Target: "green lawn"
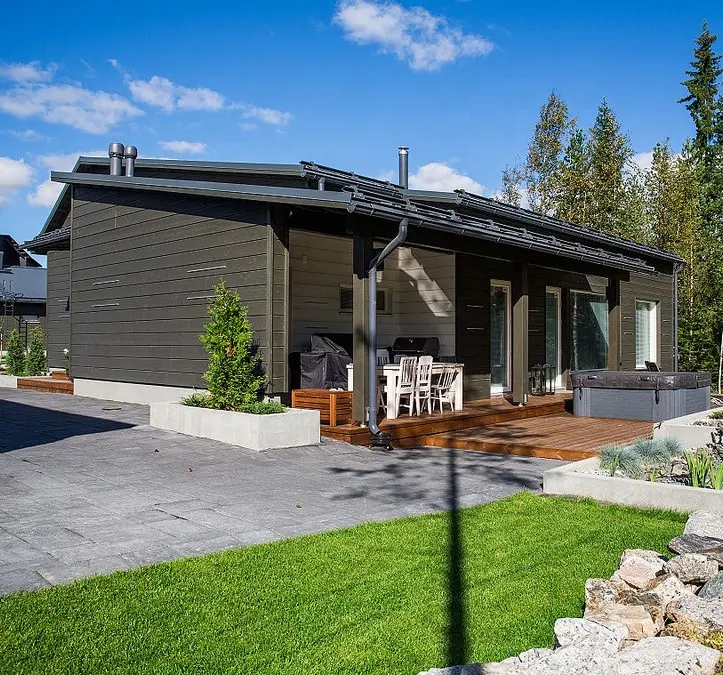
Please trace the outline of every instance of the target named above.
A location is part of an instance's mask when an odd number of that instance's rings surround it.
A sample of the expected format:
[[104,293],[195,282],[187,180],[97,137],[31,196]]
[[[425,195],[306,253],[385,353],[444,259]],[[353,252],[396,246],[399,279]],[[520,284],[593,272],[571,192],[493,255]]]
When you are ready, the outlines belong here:
[[466,625],[466,657],[468,661],[498,660],[531,647],[551,646],[555,618],[581,615],[585,578],[611,574],[624,547],[650,548],[665,552],[668,540],[681,533],[686,517],[670,512],[644,511],[521,494],[493,504],[462,510],[458,518],[462,540],[463,602],[449,603],[450,515],[444,514],[399,520],[173,562],[76,582],[67,586],[0,598],[0,673],[415,673],[458,656],[463,647],[458,635],[450,646],[449,625]]

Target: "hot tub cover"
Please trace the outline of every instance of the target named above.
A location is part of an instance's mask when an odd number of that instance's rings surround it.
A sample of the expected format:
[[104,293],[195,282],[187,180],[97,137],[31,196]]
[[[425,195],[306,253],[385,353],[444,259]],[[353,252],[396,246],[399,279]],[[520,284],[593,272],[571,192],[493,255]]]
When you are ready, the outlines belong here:
[[662,390],[695,389],[711,385],[711,375],[707,373],[679,372],[622,371],[576,371],[571,374],[572,385],[573,389],[581,387],[607,389],[639,389]]

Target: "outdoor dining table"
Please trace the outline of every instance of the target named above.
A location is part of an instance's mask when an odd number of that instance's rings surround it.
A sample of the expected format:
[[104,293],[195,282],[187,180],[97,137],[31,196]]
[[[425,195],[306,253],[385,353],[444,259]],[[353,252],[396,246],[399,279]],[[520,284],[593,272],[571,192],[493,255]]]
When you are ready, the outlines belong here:
[[[386,419],[397,419],[399,411],[395,408],[396,390],[400,374],[400,363],[389,363],[377,366],[377,374],[379,378],[386,378],[387,410]],[[443,369],[447,367],[455,369],[456,373],[452,385],[454,404],[454,411],[463,411],[463,376],[464,364],[458,363],[434,362],[432,368],[433,377],[441,375]],[[348,378],[348,390],[353,392],[353,364],[347,364]]]

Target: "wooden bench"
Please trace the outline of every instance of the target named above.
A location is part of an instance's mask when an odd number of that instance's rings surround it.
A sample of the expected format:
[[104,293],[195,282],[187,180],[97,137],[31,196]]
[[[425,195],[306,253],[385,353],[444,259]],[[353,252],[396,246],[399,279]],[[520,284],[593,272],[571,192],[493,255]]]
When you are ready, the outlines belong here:
[[353,418],[353,391],[332,391],[324,389],[298,389],[291,392],[291,408],[311,409],[320,411],[321,424],[326,424],[333,427],[338,425],[351,423]]

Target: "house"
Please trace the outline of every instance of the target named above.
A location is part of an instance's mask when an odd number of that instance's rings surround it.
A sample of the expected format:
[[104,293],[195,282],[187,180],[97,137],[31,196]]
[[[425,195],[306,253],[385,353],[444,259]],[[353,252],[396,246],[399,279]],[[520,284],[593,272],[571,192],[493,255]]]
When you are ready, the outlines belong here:
[[10,235],[0,235],[0,351],[5,350],[9,333],[16,328],[19,332],[26,345],[29,331],[33,326],[44,326],[46,313],[46,286],[47,270],[38,262],[24,251]]
[[404,164],[398,185],[305,161],[295,165],[136,159],[134,147],[122,166],[123,145],[113,145],[111,158],[80,157],[72,172],[51,174],[65,186],[40,234],[26,245],[29,250],[48,255],[50,366],[64,366],[60,344],[69,346],[76,393],[143,402],[165,399],[202,384],[207,359],[199,341],[213,287],[221,278],[238,290],[255,326],[272,396],[289,392],[289,355],[306,347],[313,333],[353,333],[354,416],[365,420],[369,329],[369,269],[373,255],[406,228],[405,237],[377,274],[377,345],[388,346],[396,336],[437,336],[440,341],[440,357],[464,363],[465,399],[480,399],[508,391],[517,402],[525,401],[530,366],[551,363],[559,386],[568,384],[570,371],[581,369],[637,369],[654,360],[665,370],[676,369],[676,274],[681,261],[672,254],[462,191],[441,193],[407,189]]

